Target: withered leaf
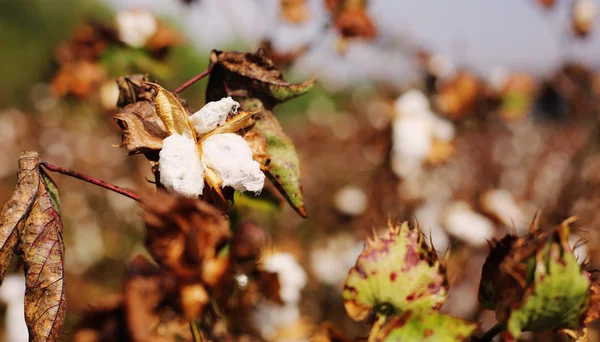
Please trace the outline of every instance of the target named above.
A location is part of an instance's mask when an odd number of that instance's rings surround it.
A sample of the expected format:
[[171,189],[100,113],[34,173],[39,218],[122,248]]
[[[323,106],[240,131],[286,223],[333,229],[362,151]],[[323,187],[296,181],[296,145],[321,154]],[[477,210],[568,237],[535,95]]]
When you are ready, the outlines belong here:
[[144,82],[156,91],[154,103],[158,116],[162,121],[167,130],[171,134],[179,134],[195,140],[196,138],[195,130],[191,122],[188,118],[187,112],[176,96],[172,93],[166,90],[156,83]]
[[150,98],[145,91],[144,82],[148,81],[148,74],[133,74],[135,75],[122,76],[118,77],[116,81],[117,85],[119,89],[119,97],[117,103],[117,107],[124,107],[129,104],[132,104],[138,101]]
[[253,159],[258,162],[263,170],[268,170],[268,166],[270,162],[270,156],[268,152],[268,144],[266,136],[259,131],[255,129],[251,129],[244,134],[243,138],[248,144],[251,150],[253,155]]
[[59,215],[59,206],[58,189],[50,177],[40,168],[39,155],[35,152],[24,152],[20,157],[17,187],[11,199],[2,210],[2,235],[4,242],[2,249],[2,262],[0,271],[4,272],[16,243],[17,250],[23,261],[26,280],[25,305],[25,317],[31,341],[57,341],[65,318],[66,308],[64,277],[64,247],[62,237],[62,222]]
[[143,153],[150,161],[158,161],[158,153],[162,148],[162,141],[169,135],[163,123],[156,113],[156,109],[152,103],[147,101],[140,101],[128,105],[114,117],[117,123],[122,130],[122,140],[116,147],[127,148],[131,154]]
[[1,244],[0,251],[0,284],[4,278],[5,272],[13,256],[18,241],[19,231],[23,226],[23,222],[30,211],[32,207],[37,194],[39,185],[38,156],[36,152],[24,152],[19,159],[19,168],[17,185],[11,198],[4,206],[0,212],[0,240]]
[[215,101],[227,96],[258,97],[268,106],[281,103],[308,92],[316,81],[312,79],[298,84],[291,84],[283,79],[281,72],[275,65],[271,59],[267,57],[265,49],[261,48],[255,53],[245,53],[229,51],[221,51],[213,50],[210,57],[210,61],[213,66],[207,90],[207,101]]
[[266,174],[294,209],[303,217],[307,217],[302,190],[302,184],[300,178],[300,174],[299,159],[292,140],[287,136],[274,116],[271,111],[265,110],[261,113],[261,117],[250,131],[255,131],[265,136],[267,141],[267,150],[270,160]]
[[200,281],[210,286],[216,286],[229,266],[229,259],[225,253],[230,236],[229,224],[220,211],[204,201],[169,194],[161,191],[150,196],[145,196],[142,201],[145,207],[142,217],[146,226],[146,234],[145,243],[150,253],[160,265],[174,273],[178,279],[188,282]]

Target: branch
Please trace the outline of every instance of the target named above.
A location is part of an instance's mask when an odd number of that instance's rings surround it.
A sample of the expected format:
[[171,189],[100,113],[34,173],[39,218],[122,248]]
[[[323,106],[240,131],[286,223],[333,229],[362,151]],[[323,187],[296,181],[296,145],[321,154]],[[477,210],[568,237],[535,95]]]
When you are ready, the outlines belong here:
[[494,337],[500,333],[505,330],[506,327],[501,323],[497,323],[497,324],[483,334],[482,336],[473,338],[473,341],[482,342],[487,342],[492,341]]
[[79,172],[69,169],[53,165],[45,161],[40,161],[40,165],[44,166],[47,170],[59,173],[73,177],[118,193],[139,202],[140,198],[138,194],[130,190],[122,188],[107,182]]
[[176,89],[174,91],[175,94],[177,94],[184,90],[201,79],[210,74],[213,68],[214,64],[210,64],[206,70],[187,81]]

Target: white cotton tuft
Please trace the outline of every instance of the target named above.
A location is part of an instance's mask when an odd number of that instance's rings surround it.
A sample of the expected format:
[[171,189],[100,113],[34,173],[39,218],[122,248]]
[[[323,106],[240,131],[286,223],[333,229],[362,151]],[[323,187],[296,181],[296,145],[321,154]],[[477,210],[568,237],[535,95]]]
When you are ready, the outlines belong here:
[[427,116],[418,116],[414,117],[400,117],[394,121],[392,128],[393,132],[393,152],[405,158],[420,160],[425,159],[432,145],[433,121]]
[[430,106],[429,101],[425,95],[421,91],[413,89],[404,93],[396,99],[394,104],[394,108],[397,114],[402,115],[408,116],[409,115],[420,114],[423,112],[427,112],[430,110]]
[[297,303],[286,303],[282,305],[268,301],[261,301],[256,305],[252,314],[252,320],[255,326],[258,330],[263,338],[268,341],[273,341],[277,339],[277,335],[280,330],[290,327],[297,323],[301,319],[299,307]]
[[245,191],[260,192],[264,185],[265,176],[260,169],[260,164],[252,159],[252,152],[246,141],[239,135],[232,133],[227,133],[223,134],[217,134],[209,137],[202,143],[203,159],[207,166],[214,170],[223,181],[223,186],[229,186],[238,191]]
[[148,40],[154,35],[158,27],[157,20],[151,12],[138,10],[130,10],[128,11],[122,11],[117,14],[115,19],[119,37],[121,41],[133,47],[141,47],[145,45]]
[[174,134],[163,140],[163,147],[159,155],[159,163],[160,181],[168,190],[176,192],[188,197],[197,197],[202,194],[204,185],[204,168],[198,154],[195,141],[191,139],[177,134]]
[[509,227],[514,227],[516,230],[519,226],[524,228],[518,229],[517,233],[522,236],[528,232],[528,226],[522,224],[527,221],[525,214],[514,197],[509,191],[502,189],[493,189],[495,190],[490,190],[484,193],[480,199],[481,205],[484,211],[494,216],[505,225]]
[[338,288],[343,284],[348,274],[348,270],[355,265],[357,259],[363,250],[364,242],[362,241],[358,242],[349,235],[333,236],[328,238],[325,246],[313,249],[310,254],[310,264],[312,272],[319,281],[327,285]]
[[491,220],[476,212],[465,202],[454,202],[447,207],[443,215],[443,222],[444,226],[449,233],[459,239],[473,246],[484,246],[487,242],[493,238],[495,227]]
[[276,253],[264,259],[263,266],[266,271],[277,273],[280,284],[280,298],[286,303],[299,303],[301,296],[301,291],[307,283],[307,276],[304,270],[297,262],[294,256],[289,253]]
[[29,339],[28,329],[24,317],[24,298],[26,285],[24,276],[21,274],[15,274],[6,276],[0,288],[0,300],[8,305],[7,306],[5,317],[5,341],[24,342],[28,341]]
[[235,115],[240,107],[239,103],[235,101],[230,97],[227,97],[220,100],[207,103],[204,107],[192,115],[190,119],[196,130],[200,134],[207,133],[219,126],[224,124],[228,115]]
[[359,216],[365,212],[368,204],[368,200],[366,194],[359,187],[347,185],[337,191],[334,196],[334,205],[337,210],[341,213],[345,215],[354,216]]

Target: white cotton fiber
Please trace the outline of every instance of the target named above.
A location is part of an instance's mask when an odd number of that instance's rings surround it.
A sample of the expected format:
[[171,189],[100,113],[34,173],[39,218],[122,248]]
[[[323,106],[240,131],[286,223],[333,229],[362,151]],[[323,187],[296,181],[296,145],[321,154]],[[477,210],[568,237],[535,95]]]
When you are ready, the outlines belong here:
[[264,269],[270,272],[277,273],[280,285],[280,298],[286,303],[298,303],[301,298],[301,290],[306,286],[307,280],[307,276],[303,268],[298,263],[293,255],[289,253],[276,253],[264,259],[263,263]]
[[163,147],[159,155],[159,163],[160,181],[168,190],[176,192],[188,197],[196,197],[202,194],[204,185],[204,168],[198,154],[195,142],[191,139],[177,134],[174,134],[163,140]]
[[228,115],[235,115],[240,107],[239,103],[235,101],[230,97],[227,97],[220,100],[207,103],[204,107],[192,115],[190,119],[194,126],[197,133],[201,134],[210,132],[218,126],[224,124]]
[[154,35],[158,27],[156,19],[152,13],[148,11],[134,10],[124,11],[118,13],[115,19],[119,37],[121,41],[133,47],[141,47],[145,45],[148,40]]
[[494,237],[495,226],[491,220],[475,211],[465,202],[459,201],[447,206],[443,215],[443,223],[446,229],[450,234],[472,246],[483,246]]
[[214,170],[223,181],[223,186],[229,186],[238,191],[250,191],[257,192],[261,191],[264,185],[265,176],[260,169],[260,164],[252,159],[252,152],[246,141],[239,135],[232,133],[227,133],[223,134],[219,134],[208,137],[202,144],[203,156],[203,160],[207,166]]
[[425,95],[421,91],[413,89],[404,93],[396,99],[394,104],[394,108],[397,114],[407,116],[407,115],[420,114],[423,112],[429,112],[430,106],[429,101]]

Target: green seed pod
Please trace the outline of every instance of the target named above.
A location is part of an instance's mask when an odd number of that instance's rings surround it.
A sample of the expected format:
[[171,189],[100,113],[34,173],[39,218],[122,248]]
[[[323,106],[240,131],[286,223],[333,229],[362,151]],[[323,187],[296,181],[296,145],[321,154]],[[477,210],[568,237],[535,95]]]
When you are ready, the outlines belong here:
[[[567,219],[561,224],[549,230],[543,231],[538,228],[539,224],[536,217],[531,227],[530,235],[520,238],[506,238],[496,243],[484,265],[479,293],[479,298],[487,308],[495,309],[497,320],[505,325],[509,334],[516,338],[524,331],[537,331],[567,329],[579,329],[594,313],[589,308],[598,305],[592,302],[596,287],[590,279],[590,274],[584,270],[578,262],[568,242],[570,225],[576,218]],[[491,272],[495,265],[496,272]]]
[[384,237],[380,238],[375,236],[373,240],[368,239],[366,244],[354,267],[350,270],[343,288],[343,294],[346,311],[351,318],[358,321],[366,318],[372,313],[387,316],[393,314],[399,314],[409,311],[416,311],[438,309],[445,302],[447,293],[447,281],[444,268],[439,262],[435,251],[426,244],[424,236],[417,226],[413,228],[409,227],[408,223],[404,222],[400,225],[390,225]]
[[368,342],[416,341],[446,342],[465,341],[474,332],[478,324],[465,321],[445,315],[437,311],[431,311],[429,312],[422,312],[416,316],[413,312],[407,312],[400,316],[393,317],[382,324],[378,331],[374,331],[379,327],[375,325]]

